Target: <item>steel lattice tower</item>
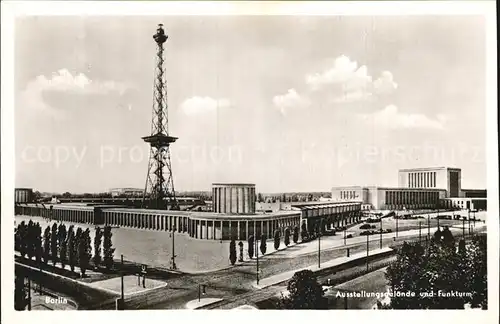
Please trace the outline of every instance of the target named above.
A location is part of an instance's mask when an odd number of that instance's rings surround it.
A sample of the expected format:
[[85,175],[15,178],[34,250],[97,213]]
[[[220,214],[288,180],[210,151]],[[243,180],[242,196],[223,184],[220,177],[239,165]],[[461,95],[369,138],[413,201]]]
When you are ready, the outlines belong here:
[[167,99],[166,80],[164,66],[164,43],[169,39],[160,23],[156,33],[153,37],[157,45],[155,74],[152,115],[151,135],[141,138],[146,142],[150,144],[150,151],[147,176],[146,181],[142,204],[143,208],[166,209],[178,209],[178,205],[176,200],[174,186],[170,155],[170,144],[178,139],[169,135],[168,124],[168,112]]

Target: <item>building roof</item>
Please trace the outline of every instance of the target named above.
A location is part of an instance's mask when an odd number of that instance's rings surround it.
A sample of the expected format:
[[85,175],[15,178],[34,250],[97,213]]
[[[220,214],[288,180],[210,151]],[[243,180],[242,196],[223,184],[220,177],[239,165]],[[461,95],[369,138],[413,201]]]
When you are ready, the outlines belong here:
[[212,183],[212,186],[250,186],[255,187],[255,184],[245,183]]
[[461,170],[460,168],[448,167],[424,167],[420,168],[413,168],[399,169],[398,172],[402,172],[417,171],[424,171],[441,170],[447,170],[445,169],[452,170]]

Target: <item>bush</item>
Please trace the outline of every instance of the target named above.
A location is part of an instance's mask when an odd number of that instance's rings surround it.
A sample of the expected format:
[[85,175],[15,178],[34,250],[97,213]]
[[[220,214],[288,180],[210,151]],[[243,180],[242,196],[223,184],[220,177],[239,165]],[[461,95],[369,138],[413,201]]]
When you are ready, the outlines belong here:
[[352,238],[353,237],[352,234],[349,234],[345,237],[348,238]]
[[364,224],[360,226],[360,229],[369,229],[373,226],[369,224],[368,224]]
[[248,255],[250,259],[252,259],[254,255],[254,249],[255,241],[254,236],[250,235],[248,239]]
[[243,246],[244,246],[243,242],[240,241],[238,244],[240,253],[239,254],[239,261],[242,262],[244,261],[243,254]]
[[230,250],[229,259],[231,263],[231,265],[233,265],[235,264],[237,259],[236,252],[236,243],[234,239],[232,239],[230,243]]
[[45,230],[44,232],[43,241],[43,260],[46,265],[50,256],[50,243],[51,239],[50,226],[48,225]]
[[284,242],[285,246],[288,246],[290,243],[290,229],[288,227],[285,229],[285,233]]
[[94,255],[93,259],[94,265],[97,269],[100,266],[102,258],[101,255],[101,250],[102,238],[103,234],[101,228],[97,227],[95,231],[94,244]]
[[53,264],[55,266],[58,260],[58,230],[57,223],[54,223],[51,230],[51,240],[50,244],[51,252],[51,257]]
[[275,250],[278,250],[280,245],[280,234],[279,230],[276,230],[274,233],[274,246]]
[[298,242],[299,234],[299,227],[295,226],[293,232],[293,236],[292,238],[294,243],[296,244]]
[[260,252],[261,250],[262,255],[266,255],[265,254],[267,250],[267,241],[266,243],[267,238],[265,234],[264,233],[261,237],[260,248]]
[[112,247],[112,238],[111,227],[108,225],[104,227],[103,240],[103,255],[104,253],[103,263],[107,270],[109,270],[113,267],[114,261],[113,262],[115,248]]

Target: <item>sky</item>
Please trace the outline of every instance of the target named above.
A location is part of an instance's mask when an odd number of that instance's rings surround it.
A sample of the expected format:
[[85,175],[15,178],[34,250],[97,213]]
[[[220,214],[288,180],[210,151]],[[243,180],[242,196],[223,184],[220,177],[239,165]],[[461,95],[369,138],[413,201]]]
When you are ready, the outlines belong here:
[[103,192],[116,187],[145,188],[149,149],[140,137],[150,135],[156,46],[152,37],[159,23],[163,23],[169,39],[165,45],[165,67],[170,135],[180,138],[171,147],[173,176],[176,190],[209,190],[213,182],[236,182],[255,183],[258,192],[328,191],[335,186],[360,185],[397,186],[397,170],[403,168],[445,166],[462,168],[462,188],[486,188],[485,29],[483,18],[474,16],[250,16],[41,17],[17,18],[15,34],[15,132],[16,186],[51,192]]

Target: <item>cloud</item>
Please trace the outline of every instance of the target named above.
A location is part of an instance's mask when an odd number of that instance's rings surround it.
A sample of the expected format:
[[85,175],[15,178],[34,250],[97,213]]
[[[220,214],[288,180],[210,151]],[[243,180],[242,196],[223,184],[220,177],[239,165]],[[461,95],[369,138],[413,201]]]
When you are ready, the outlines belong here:
[[34,109],[49,112],[52,108],[44,100],[44,93],[59,93],[82,94],[106,94],[110,92],[116,92],[122,95],[129,87],[127,84],[110,81],[106,81],[92,80],[82,73],[73,75],[66,69],[61,69],[54,73],[49,78],[44,75],[40,75],[28,83],[25,89],[21,94],[21,104],[22,108]]
[[357,62],[351,60],[346,56],[343,55],[335,59],[333,67],[323,72],[319,73],[310,74],[306,76],[306,84],[314,91],[320,90],[331,85],[340,85],[344,91],[354,91],[361,88],[365,88],[372,82],[372,78],[367,73],[367,67],[365,66],[358,67]]
[[347,102],[371,100],[374,95],[385,95],[390,94],[397,89],[397,85],[394,81],[392,73],[388,71],[382,72],[381,76],[374,81],[372,77],[368,73],[368,68],[363,65],[358,67],[358,63],[343,55],[336,58],[332,67],[320,73],[314,73],[306,76],[305,81],[309,89],[312,93],[317,92],[326,92],[333,102]]
[[273,97],[273,103],[284,115],[288,109],[293,108],[303,108],[309,105],[310,103],[308,99],[298,94],[296,90],[292,88],[288,90],[286,94]]
[[220,99],[214,99],[210,97],[202,97],[196,96],[187,99],[181,104],[181,108],[184,113],[188,115],[193,115],[211,112],[215,111],[219,108],[226,108],[231,106],[230,101],[224,98]]
[[367,124],[373,125],[380,127],[391,129],[437,129],[439,130],[444,129],[447,119],[445,115],[438,115],[436,119],[432,119],[422,114],[406,114],[399,112],[397,107],[393,105],[389,105],[383,110],[370,114],[358,115]]
[[381,77],[374,81],[373,84],[374,92],[381,95],[389,94],[396,90],[398,86],[398,84],[394,82],[393,76],[391,72],[387,71],[383,71],[385,72],[382,72]]

